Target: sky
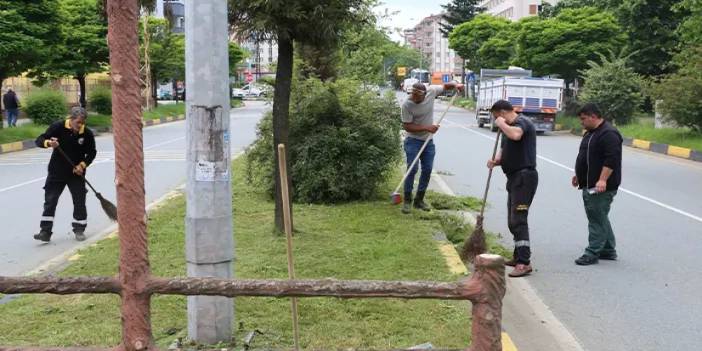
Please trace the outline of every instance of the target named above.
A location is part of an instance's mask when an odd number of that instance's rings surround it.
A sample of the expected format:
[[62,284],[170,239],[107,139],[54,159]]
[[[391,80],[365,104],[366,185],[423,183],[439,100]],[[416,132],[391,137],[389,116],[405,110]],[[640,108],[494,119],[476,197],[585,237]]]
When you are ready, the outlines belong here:
[[[440,13],[442,9],[441,5],[449,2],[451,0],[426,0],[422,1],[416,0],[381,0],[381,4],[375,8],[375,13],[385,13],[386,9],[392,16],[387,20],[381,22],[381,25],[393,28],[398,27],[402,29],[412,28],[419,23],[422,19],[431,15]],[[401,42],[402,38],[398,33],[392,33],[391,38],[396,41]],[[400,11],[397,14],[391,14],[396,11]]]

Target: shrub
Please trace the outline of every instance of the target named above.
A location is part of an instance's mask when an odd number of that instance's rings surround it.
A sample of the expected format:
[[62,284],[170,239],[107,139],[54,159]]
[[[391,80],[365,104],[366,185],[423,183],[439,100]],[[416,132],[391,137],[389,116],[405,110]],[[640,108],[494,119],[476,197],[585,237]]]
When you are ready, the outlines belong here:
[[54,122],[65,118],[67,114],[67,103],[63,94],[59,91],[47,89],[42,89],[34,92],[28,96],[24,109],[28,117],[36,124],[50,124]]
[[90,93],[88,103],[91,110],[95,111],[100,114],[107,115],[112,115],[111,102],[111,90],[107,88],[103,87],[97,87]]
[[[324,84],[316,78],[294,83],[291,97],[288,153],[293,186],[293,199],[298,202],[317,203],[328,203],[367,199],[373,196],[395,168],[400,157],[400,144],[399,135],[400,125],[399,108],[393,96],[378,97],[372,92],[363,92],[360,82],[347,80]],[[258,138],[247,153],[247,171],[249,179],[262,185],[272,194],[274,185],[274,175],[272,114],[268,113],[259,124],[257,133]]]
[[635,111],[640,107],[643,102],[642,87],[643,83],[642,78],[630,67],[626,64],[630,56],[616,55],[610,52],[610,58],[600,54],[601,63],[588,61],[590,68],[581,72],[585,81],[585,85],[580,97],[584,103],[591,102],[598,104],[605,118],[614,121],[619,124],[626,124],[631,120]]
[[688,127],[698,132],[702,132],[702,99],[700,99],[700,91],[702,91],[702,58],[698,55],[702,55],[702,47],[687,50],[688,55],[680,55],[680,68],[677,72],[666,77],[659,83],[654,85],[652,90],[655,97],[661,100],[660,108],[664,113],[666,119],[674,121],[679,126],[683,126]]

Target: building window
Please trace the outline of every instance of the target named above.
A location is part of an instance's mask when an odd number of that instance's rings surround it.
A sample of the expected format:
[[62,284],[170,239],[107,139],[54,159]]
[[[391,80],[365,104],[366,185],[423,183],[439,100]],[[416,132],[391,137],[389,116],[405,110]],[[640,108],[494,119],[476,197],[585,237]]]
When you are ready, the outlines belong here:
[[176,21],[176,27],[179,28],[183,28],[184,26],[184,17],[178,17]]
[[538,8],[536,4],[532,4],[530,5],[529,6],[529,14],[532,15],[536,15],[538,11],[537,10]]

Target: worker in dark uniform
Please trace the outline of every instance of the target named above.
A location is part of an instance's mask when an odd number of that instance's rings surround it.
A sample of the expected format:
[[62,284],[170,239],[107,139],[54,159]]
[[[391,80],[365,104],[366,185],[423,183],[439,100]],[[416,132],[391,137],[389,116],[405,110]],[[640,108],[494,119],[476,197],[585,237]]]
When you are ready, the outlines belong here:
[[[72,225],[76,240],[81,241],[85,240],[85,231],[87,224],[86,195],[87,191],[84,177],[86,169],[96,157],[96,149],[94,136],[91,130],[85,127],[87,115],[86,110],[78,106],[71,109],[70,119],[56,122],[49,126],[47,130],[34,141],[39,148],[54,148],[48,167],[48,175],[44,186],[45,194],[44,208],[40,224],[40,232],[34,235],[34,239],[49,243],[52,233],[55,213],[59,198],[66,186],[67,186],[72,196],[74,208]],[[71,161],[66,160],[59,151],[59,147]]]
[[514,245],[513,258],[504,264],[515,267],[513,271],[509,273],[509,277],[519,277],[527,275],[533,271],[530,262],[531,254],[528,221],[529,210],[538,185],[538,174],[536,170],[536,129],[529,119],[515,112],[512,105],[507,100],[499,100],[491,107],[491,112],[495,118],[495,123],[502,133],[501,149],[498,155],[493,159],[488,161],[488,167],[492,169],[496,165],[500,165],[507,178],[506,189],[508,193],[508,227],[514,238]]

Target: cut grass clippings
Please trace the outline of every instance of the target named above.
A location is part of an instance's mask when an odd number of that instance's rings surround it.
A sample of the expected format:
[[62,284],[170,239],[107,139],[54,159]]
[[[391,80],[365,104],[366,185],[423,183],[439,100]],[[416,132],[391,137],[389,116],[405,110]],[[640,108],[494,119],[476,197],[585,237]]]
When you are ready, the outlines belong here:
[[[294,206],[295,233],[294,242],[295,268],[298,279],[326,278],[353,279],[454,281],[464,278],[450,273],[432,235],[443,226],[438,218],[429,218],[420,210],[408,215],[401,214],[398,206],[389,205],[385,194],[391,192],[388,185],[374,201],[332,205],[314,205],[298,204]],[[306,349],[343,349],[348,348],[381,349],[404,348],[430,341],[435,347],[452,348],[467,347],[470,336],[470,305],[466,301],[367,299],[299,298],[301,346]],[[81,294],[72,296],[26,295],[0,306],[0,345],[27,346],[114,346],[120,342],[120,302],[118,296]],[[243,159],[234,162],[233,200],[236,249],[235,274],[236,278],[287,279],[285,237],[273,234],[273,203],[262,193],[244,182]],[[289,298],[235,298],[235,340],[241,340],[249,331],[260,330],[263,334],[256,337],[251,347],[259,349],[287,349],[293,346]],[[178,195],[150,214],[148,226],[152,274],[163,277],[186,276],[184,256],[184,232],[185,198]],[[186,298],[175,296],[155,296],[152,301],[153,334],[158,346],[165,349],[173,340],[187,335]],[[118,254],[118,238],[108,238],[80,251],[80,257],[58,275],[63,276],[113,276],[117,274]]]

